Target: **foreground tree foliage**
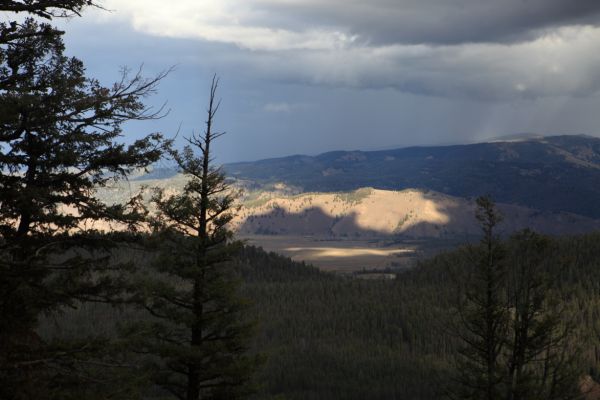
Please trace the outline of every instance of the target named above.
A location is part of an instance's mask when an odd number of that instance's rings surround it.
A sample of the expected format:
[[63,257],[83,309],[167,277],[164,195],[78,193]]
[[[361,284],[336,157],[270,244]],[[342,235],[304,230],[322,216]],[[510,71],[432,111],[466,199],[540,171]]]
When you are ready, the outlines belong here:
[[459,269],[457,282],[463,289],[453,330],[459,336],[461,344],[457,352],[453,386],[449,386],[448,396],[453,399],[508,399],[512,400],[541,399],[572,399],[581,396],[577,386],[581,372],[575,368],[577,352],[572,340],[574,336],[573,328],[561,312],[561,307],[553,301],[553,288],[547,271],[556,254],[550,240],[527,230],[516,234],[505,244],[495,233],[501,218],[490,199],[483,196],[477,200],[478,208],[477,217],[482,226],[483,234],[480,246],[467,249],[464,260],[454,267]]
[[[119,291],[115,283],[121,280],[119,266],[110,262],[110,239],[93,232],[97,222],[116,223],[133,228],[141,219],[136,198],[126,205],[105,205],[96,199],[95,190],[126,176],[134,169],[145,167],[161,156],[161,136],[155,133],[126,146],[119,143],[122,124],[127,121],[157,118],[161,114],[144,107],[143,98],[152,93],[164,74],[148,80],[137,74],[130,76],[125,72],[121,81],[109,88],[86,76],[82,61],[65,56],[61,33],[47,24],[40,24],[29,18],[20,23],[14,21],[0,25],[0,356],[0,392],[2,398],[63,398],[65,389],[91,399],[95,391],[90,383],[103,381],[89,359],[107,343],[82,338],[69,342],[47,342],[35,333],[40,315],[55,312],[67,306],[75,307],[83,301],[110,301]],[[1,10],[21,11],[47,18],[80,12],[90,1],[14,1],[0,3]]]
[[6,47],[6,61],[0,72],[18,74],[20,79],[0,94],[1,128],[0,135],[0,165],[5,173],[0,177],[3,190],[0,196],[2,219],[1,231],[5,238],[16,239],[30,234],[43,235],[61,233],[77,228],[82,221],[113,220],[127,220],[126,208],[122,205],[105,205],[94,198],[93,191],[105,186],[116,178],[125,176],[135,168],[144,167],[161,156],[160,135],[153,134],[128,146],[115,141],[122,135],[121,126],[125,121],[151,119],[160,116],[145,107],[141,99],[152,93],[164,74],[147,81],[138,74],[131,77],[125,72],[122,80],[110,88],[102,87],[97,80],[86,78],[82,61],[63,56],[64,47],[60,37],[38,37],[34,35],[40,25],[30,19],[26,21],[22,29],[33,34]]
[[79,15],[85,7],[92,6],[97,6],[96,2],[92,0],[0,0],[0,10],[6,12],[23,13],[35,15],[44,18],[50,19],[58,17],[67,17],[74,14]]
[[247,354],[252,326],[245,319],[246,302],[238,296],[238,285],[227,264],[240,248],[240,243],[232,240],[232,232],[226,228],[233,217],[235,194],[226,182],[224,174],[212,166],[211,156],[213,141],[223,134],[214,132],[213,121],[219,106],[215,98],[218,80],[213,78],[210,93],[205,132],[200,136],[192,135],[182,153],[171,151],[179,168],[189,179],[181,194],[170,195],[158,190],[153,200],[158,212],[154,221],[157,232],[161,255],[153,266],[157,271],[136,284],[134,291],[141,291],[138,301],[153,318],[137,327],[136,342],[133,346],[138,352],[150,355],[150,371],[153,382],[178,398],[190,400],[207,399],[236,399],[248,393],[250,377],[259,359]]
[[[0,63],[6,68],[7,58],[6,50],[8,45],[16,46],[18,42],[28,38],[36,37],[40,39],[51,40],[59,37],[64,33],[47,23],[37,25],[35,31],[30,28],[24,29],[27,24],[16,19],[17,15],[33,16],[48,20],[79,15],[87,7],[100,7],[94,0],[0,0],[0,10],[14,19],[0,22],[0,56]],[[11,62],[8,69],[3,68],[0,78],[0,91],[10,87],[18,82],[23,77],[19,72],[19,65]]]

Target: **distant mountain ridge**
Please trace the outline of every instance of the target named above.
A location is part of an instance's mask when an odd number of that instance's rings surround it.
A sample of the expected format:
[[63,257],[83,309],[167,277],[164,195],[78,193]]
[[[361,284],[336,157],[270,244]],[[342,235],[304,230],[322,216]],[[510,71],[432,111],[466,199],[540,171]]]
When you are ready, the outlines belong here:
[[470,198],[489,193],[498,202],[516,204],[549,212],[569,212],[600,219],[600,139],[588,136],[564,136],[537,137],[463,145],[415,147],[376,151],[334,151],[315,156],[300,155],[249,162],[225,164],[224,168],[227,174],[234,178],[263,185],[282,183],[302,191],[335,192],[350,191],[365,187],[388,190],[402,190],[410,188],[435,191],[459,197]]

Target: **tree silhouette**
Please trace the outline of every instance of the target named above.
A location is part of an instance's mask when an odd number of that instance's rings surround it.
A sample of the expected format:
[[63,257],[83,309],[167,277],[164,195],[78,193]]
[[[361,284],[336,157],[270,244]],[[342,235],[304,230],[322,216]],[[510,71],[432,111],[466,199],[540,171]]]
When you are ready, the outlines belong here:
[[100,7],[94,0],[7,0],[2,0],[0,3],[0,10],[5,12],[22,13],[33,15],[47,19],[62,17],[67,17],[73,15],[80,15],[83,9],[91,6]]
[[581,397],[577,385],[579,375],[576,368],[578,352],[573,342],[574,332],[561,310],[558,303],[552,299],[553,287],[548,272],[557,264],[556,250],[549,239],[528,230],[513,235],[507,243],[503,241],[496,235],[497,225],[502,219],[490,198],[481,196],[477,201],[477,218],[482,226],[483,236],[480,245],[469,249],[467,262],[463,266],[470,271],[462,276],[459,286],[464,288],[461,302],[458,306],[458,322],[454,332],[459,337],[460,346],[456,355],[453,378],[447,394],[452,399],[506,399],[510,400],[557,399],[573,399]]
[[150,365],[154,382],[177,398],[190,400],[207,399],[234,399],[248,393],[250,376],[259,359],[247,353],[252,327],[245,317],[246,302],[237,295],[237,281],[231,274],[229,263],[242,244],[233,240],[228,224],[234,216],[236,192],[228,184],[220,169],[213,167],[212,148],[214,141],[224,133],[214,131],[213,123],[220,104],[215,98],[218,82],[215,76],[212,81],[204,133],[186,138],[189,144],[181,151],[170,152],[181,170],[189,179],[181,194],[167,195],[159,189],[153,199],[157,212],[154,225],[160,237],[161,255],[153,266],[158,273],[146,276],[135,286],[143,288],[138,300],[154,319],[137,327],[137,342],[133,347],[136,351],[155,355]]
[[501,356],[504,350],[508,317],[503,292],[505,285],[505,267],[503,263],[504,251],[496,233],[497,226],[501,218],[490,198],[482,197],[477,199],[477,218],[481,225],[483,234],[479,248],[475,249],[470,253],[473,270],[467,281],[463,300],[459,307],[460,328],[456,330],[462,344],[456,359],[457,364],[455,380],[457,384],[456,391],[451,393],[452,397],[463,399],[483,399],[490,400],[499,399],[501,394],[502,374]]
[[[161,134],[151,134],[128,145],[121,143],[122,125],[127,121],[152,119],[162,116],[162,110],[153,110],[144,105],[143,99],[154,92],[164,73],[150,79],[124,71],[121,80],[111,87],[104,87],[96,80],[86,77],[84,65],[79,59],[66,57],[60,32],[46,24],[40,24],[30,18],[22,22],[1,25],[0,68],[0,318],[0,386],[4,398],[20,398],[26,389],[50,393],[52,384],[58,390],[58,381],[70,380],[65,371],[81,368],[76,359],[82,359],[94,349],[90,342],[56,346],[41,340],[35,333],[38,316],[84,301],[108,301],[117,291],[114,284],[120,274],[115,265],[110,265],[102,242],[85,225],[101,221],[122,224],[133,229],[143,216],[134,197],[128,204],[106,205],[96,198],[95,191],[159,159],[162,151]],[[50,17],[53,10],[79,12],[88,2],[5,2],[0,7],[14,11],[23,11]],[[44,388],[42,381],[51,385]]]

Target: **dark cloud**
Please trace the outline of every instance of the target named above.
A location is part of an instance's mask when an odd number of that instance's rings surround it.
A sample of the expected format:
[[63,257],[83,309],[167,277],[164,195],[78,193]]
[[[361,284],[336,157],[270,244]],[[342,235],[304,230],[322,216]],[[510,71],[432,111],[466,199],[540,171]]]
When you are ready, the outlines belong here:
[[199,42],[230,45],[202,62],[230,66],[237,62],[245,74],[249,70],[268,80],[334,87],[373,88],[394,88],[402,92],[423,95],[504,101],[556,96],[590,96],[600,90],[600,27],[595,26],[600,20],[600,0],[393,0],[205,0],[180,0],[170,5],[158,0],[130,0],[126,3],[112,0],[115,5],[122,4],[120,18],[131,23],[135,30],[161,37],[185,38]]
[[254,72],[268,79],[319,86],[376,89],[394,88],[399,91],[413,94],[490,101],[507,101],[559,96],[585,97],[593,95],[600,90],[600,28],[564,28],[550,36],[509,46],[496,44],[477,44],[446,46],[415,46],[359,47],[327,51],[281,52],[262,54],[259,58],[252,53],[240,56],[239,62],[247,64]]
[[287,1],[261,0],[255,5],[261,12],[255,13],[254,19],[249,21],[277,27],[302,30],[307,26],[337,28],[349,34],[355,34],[373,44],[446,44],[496,42],[514,42],[529,40],[545,33],[548,29],[571,25],[598,25],[600,21],[600,1],[596,0],[398,0],[301,0]]
[[[107,15],[104,20],[85,17],[66,22],[68,52],[83,58],[91,74],[108,83],[117,78],[119,65],[137,66],[143,62],[149,75],[175,64],[179,67],[161,84],[159,94],[147,101],[157,105],[168,99],[172,111],[166,119],[128,126],[124,141],[155,130],[173,135],[181,125],[181,137],[201,128],[208,84],[215,71],[221,76],[223,105],[217,121],[218,129],[229,132],[218,142],[217,161],[225,162],[340,149],[372,149],[424,144],[471,142],[518,132],[533,132],[543,134],[574,133],[597,134],[600,105],[600,27],[578,25],[596,25],[600,1],[514,0],[477,1],[439,0],[435,2],[355,0],[178,0],[169,5],[158,0],[127,0],[130,10]],[[338,43],[329,39],[338,32],[347,36],[362,35],[355,41]],[[170,17],[162,7],[178,9]]]

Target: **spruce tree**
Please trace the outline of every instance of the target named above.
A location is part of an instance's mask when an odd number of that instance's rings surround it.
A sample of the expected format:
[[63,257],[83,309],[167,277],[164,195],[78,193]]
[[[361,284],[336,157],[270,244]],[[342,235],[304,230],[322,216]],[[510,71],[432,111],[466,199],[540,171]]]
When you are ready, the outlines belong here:
[[[95,347],[89,341],[67,344],[47,343],[36,334],[36,327],[40,315],[57,311],[66,306],[76,306],[82,301],[109,301],[118,291],[113,284],[119,272],[109,263],[100,238],[85,227],[96,222],[119,223],[132,227],[142,219],[135,198],[127,205],[105,205],[95,197],[95,190],[129,174],[133,169],[145,167],[160,157],[162,144],[160,134],[153,134],[127,145],[121,144],[122,126],[127,121],[157,118],[160,114],[144,106],[142,100],[154,91],[163,74],[146,80],[140,74],[126,75],[112,87],[104,87],[96,80],[86,77],[84,65],[79,59],[66,57],[60,31],[29,18],[19,23],[12,21],[0,25],[0,382],[2,398],[45,398],[26,391],[37,389],[47,397],[69,385],[76,385],[82,374],[82,364]],[[79,11],[91,1],[45,1],[1,2],[0,9],[26,12],[47,18]]]
[[249,379],[258,359],[247,354],[252,325],[245,318],[246,302],[239,297],[237,280],[233,277],[229,262],[242,244],[234,240],[228,224],[234,216],[236,192],[229,185],[220,169],[213,166],[212,154],[214,141],[224,133],[214,132],[213,121],[219,107],[215,97],[219,80],[213,77],[204,133],[187,138],[188,144],[182,152],[172,151],[173,157],[182,173],[189,178],[181,193],[167,195],[159,189],[153,199],[156,210],[155,227],[161,254],[153,265],[157,273],[146,275],[135,290],[141,290],[138,301],[151,315],[151,320],[137,327],[137,343],[132,346],[138,352],[149,354],[151,374],[154,382],[177,398],[190,400],[207,399],[235,399],[247,393]]
[[483,235],[479,247],[470,249],[471,273],[465,285],[464,297],[459,307],[459,320],[461,324],[455,333],[459,336],[461,343],[456,359],[456,374],[454,378],[457,385],[451,392],[451,397],[458,399],[475,399],[495,400],[501,398],[501,387],[503,379],[501,358],[506,342],[506,334],[508,315],[504,293],[506,275],[503,262],[504,250],[496,232],[498,224],[502,218],[489,197],[479,197],[477,201],[477,218],[481,225]]

